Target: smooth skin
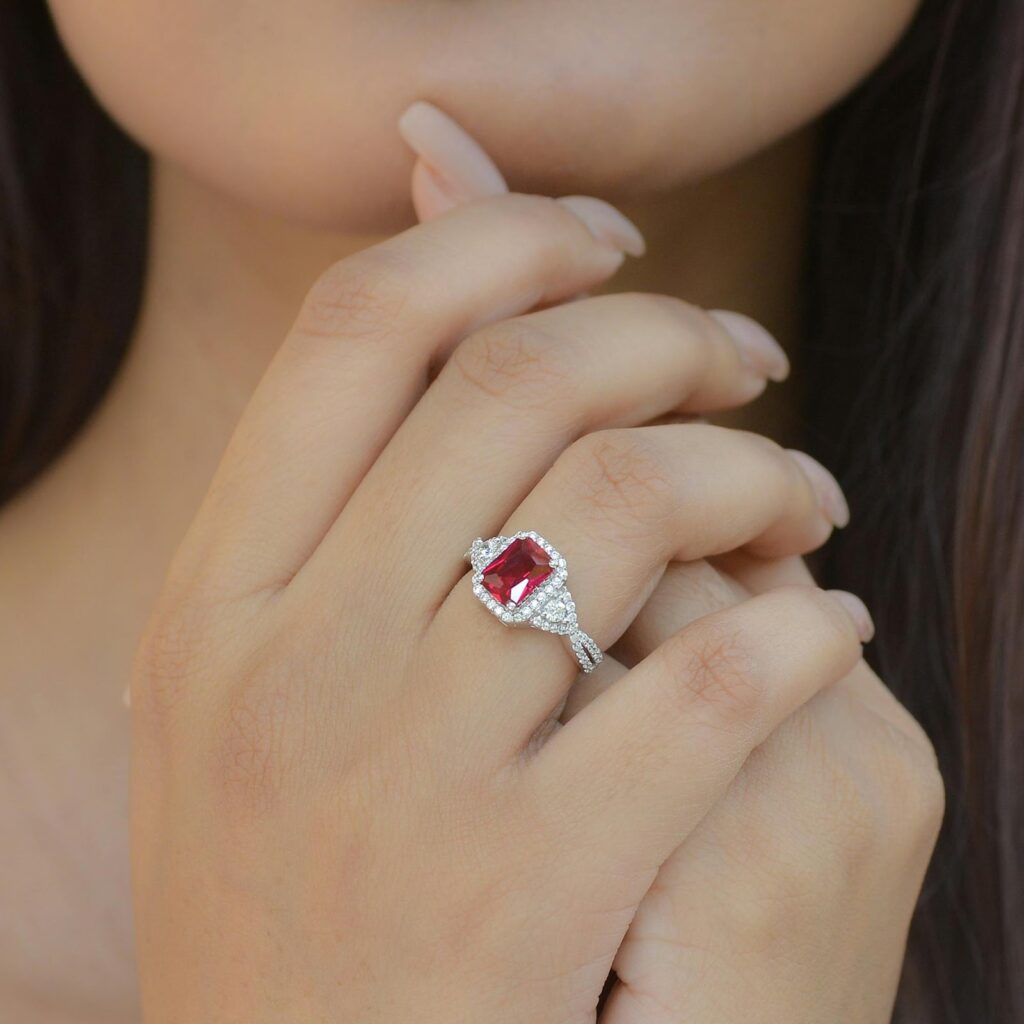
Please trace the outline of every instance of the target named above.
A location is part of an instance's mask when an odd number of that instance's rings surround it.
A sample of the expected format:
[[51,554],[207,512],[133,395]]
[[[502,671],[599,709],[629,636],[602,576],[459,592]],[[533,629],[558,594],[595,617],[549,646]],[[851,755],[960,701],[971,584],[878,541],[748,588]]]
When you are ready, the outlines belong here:
[[[871,623],[856,599],[799,585],[764,587],[740,569],[717,611],[666,596],[665,572],[733,551],[761,566],[817,547],[832,528],[806,462],[744,433],[698,423],[638,425],[670,413],[697,413],[745,401],[764,384],[722,320],[650,295],[599,297],[528,312],[593,286],[616,269],[623,254],[563,203],[508,194],[468,203],[331,269],[314,288],[243,418],[179,557],[140,654],[134,683],[136,896],[144,1006],[149,1020],[590,1020],[612,962],[623,972],[605,1019],[726,1021],[756,1010],[759,1019],[883,1021],[890,1009],[907,922],[942,807],[928,743],[908,725],[891,741],[874,706],[901,715],[859,662]],[[562,539],[582,619],[604,647],[626,637],[641,658],[609,686],[592,687],[558,721],[577,670],[553,636],[502,630],[478,605],[450,558],[474,527],[504,533],[527,525]],[[855,752],[871,742],[888,756],[868,759],[867,790],[853,769],[834,770],[829,789],[850,804],[805,878],[787,827],[803,816],[827,825],[806,782],[805,808],[764,824],[779,775],[802,775],[812,744],[766,742],[792,714],[839,681],[843,691],[807,713],[807,734],[822,734],[836,700],[862,708],[841,731]],[[733,978],[776,928],[801,924],[792,903],[815,921],[791,941],[800,952],[834,912],[855,913],[844,953],[766,971],[737,997]],[[474,326],[412,409],[407,376],[423,374],[468,323]],[[378,383],[374,411],[355,422],[338,386],[358,388]],[[755,872],[724,869],[751,845],[751,822],[762,857]],[[853,797],[896,796],[912,815],[883,804],[869,816]],[[708,972],[684,952],[696,934],[715,966]],[[585,345],[589,360],[616,373],[568,373]],[[356,428],[368,433],[346,458],[337,441]],[[709,874],[737,899],[723,916]],[[521,314],[490,323],[490,309]],[[624,360],[624,331],[638,339]]]

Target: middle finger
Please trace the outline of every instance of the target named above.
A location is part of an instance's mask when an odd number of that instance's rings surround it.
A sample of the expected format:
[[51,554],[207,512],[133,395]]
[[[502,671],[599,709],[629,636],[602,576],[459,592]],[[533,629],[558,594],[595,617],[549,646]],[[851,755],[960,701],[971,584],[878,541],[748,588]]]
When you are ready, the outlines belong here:
[[477,533],[494,532],[573,440],[597,428],[637,425],[673,411],[695,413],[742,405],[762,392],[769,376],[784,377],[787,364],[781,349],[762,328],[745,318],[709,314],[672,298],[627,293],[586,299],[509,320],[478,331],[461,345],[387,447],[348,504],[323,545],[325,563],[333,574],[339,551],[352,551],[357,537],[379,567],[382,551],[389,567],[403,566],[403,599],[413,606],[437,608],[461,574],[461,566],[453,559]]
[[[558,549],[569,565],[568,586],[575,601],[580,627],[608,649],[624,632],[652,592],[670,561],[690,562],[741,548],[770,559],[811,550],[825,542],[833,527],[824,513],[821,494],[799,460],[764,438],[711,425],[695,423],[591,433],[570,447],[500,530],[503,536],[534,529]],[[509,711],[519,717],[527,737],[560,703],[576,672],[572,656],[557,650],[557,639],[542,631],[503,629],[478,603],[470,578],[461,580],[434,619],[432,630],[442,644],[457,638],[468,680],[487,672],[488,687],[476,689],[484,718],[507,722]]]

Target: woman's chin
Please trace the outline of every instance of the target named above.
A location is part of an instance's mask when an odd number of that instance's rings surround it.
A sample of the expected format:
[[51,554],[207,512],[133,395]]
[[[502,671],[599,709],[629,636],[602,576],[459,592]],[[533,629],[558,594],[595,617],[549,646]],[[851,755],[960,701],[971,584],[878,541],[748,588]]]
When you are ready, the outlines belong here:
[[265,130],[250,134],[244,146],[198,146],[189,134],[149,141],[156,157],[185,170],[193,181],[221,196],[270,216],[333,232],[376,234],[400,229],[413,221],[409,182],[414,156],[397,135],[397,121],[408,102],[421,97],[432,101],[460,122],[491,155],[513,190],[550,195],[593,194],[617,203],[627,203],[674,190],[716,174],[759,149],[758,140],[723,140],[720,132],[698,132],[651,124],[623,109],[596,109],[583,103],[557,110],[526,102],[528,96],[502,109],[484,97],[426,89],[387,104],[378,124],[335,122],[331,134],[305,131],[283,119],[267,118]]
[[842,0],[817,6],[794,0],[641,0],[632,6],[600,0],[513,4],[429,2],[380,4],[375,0],[296,0],[286,5],[254,0],[225,3],[96,0],[88,5],[49,0],[68,51],[103,105],[147,150],[189,170],[196,179],[265,211],[327,228],[366,231],[386,230],[409,218],[408,175],[412,160],[395,131],[401,110],[417,99],[430,100],[463,124],[493,156],[514,189],[552,194],[589,192],[620,202],[712,176],[812,120],[870,70],[895,41],[916,0]]

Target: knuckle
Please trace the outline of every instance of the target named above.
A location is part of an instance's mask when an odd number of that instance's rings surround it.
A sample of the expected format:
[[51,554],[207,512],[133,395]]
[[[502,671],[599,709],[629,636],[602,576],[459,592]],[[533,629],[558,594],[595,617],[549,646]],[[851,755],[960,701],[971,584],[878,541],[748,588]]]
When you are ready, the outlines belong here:
[[937,762],[932,756],[920,759],[917,788],[919,796],[917,803],[920,832],[928,843],[929,849],[934,845],[945,818],[946,806],[946,791],[945,782]]
[[738,631],[721,623],[705,622],[684,630],[669,642],[670,671],[666,678],[666,685],[677,712],[689,718],[696,717],[718,727],[733,729],[747,729],[761,719],[767,697],[756,660],[748,645]]
[[664,450],[653,442],[642,429],[597,431],[575,442],[562,457],[562,469],[566,472],[569,491],[583,507],[584,514],[608,523],[615,531],[641,529],[646,533],[659,526],[673,504],[674,486]]
[[461,380],[488,399],[500,399],[521,406],[543,409],[551,405],[552,398],[572,386],[571,357],[564,339],[553,337],[536,324],[525,318],[516,318],[480,330],[460,345],[450,361]]
[[911,850],[930,849],[936,839],[945,814],[945,786],[933,747],[919,726],[912,731],[887,719],[880,721],[882,736],[879,744],[883,752],[880,758],[880,772],[887,796],[887,820],[896,835],[902,835]]
[[[907,756],[914,760],[919,761],[924,769],[938,773],[939,767],[938,755],[930,737],[921,724],[891,692],[880,683],[890,697],[893,705],[894,728],[901,734],[901,743],[905,745]],[[939,775],[939,784],[943,784]]]
[[416,291],[416,269],[395,250],[376,247],[356,254],[334,265],[322,274],[308,294],[300,312],[295,333],[303,338],[376,337],[390,333],[412,304]]
[[818,772],[828,796],[833,831],[844,854],[848,872],[864,872],[865,866],[895,860],[917,862],[926,859],[936,841],[944,813],[945,802],[943,781],[931,747],[920,728],[908,729],[901,719],[911,717],[892,700],[893,709],[879,710],[878,704],[865,704],[862,697],[853,697],[845,703],[842,729],[823,742]]

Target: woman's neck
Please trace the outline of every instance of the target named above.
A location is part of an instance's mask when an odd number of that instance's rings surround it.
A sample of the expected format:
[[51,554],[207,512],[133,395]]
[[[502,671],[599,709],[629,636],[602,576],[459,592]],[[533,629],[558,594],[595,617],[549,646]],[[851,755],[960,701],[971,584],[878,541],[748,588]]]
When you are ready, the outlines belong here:
[[[0,606],[17,597],[21,609],[44,606],[58,613],[38,619],[15,614],[9,621],[37,636],[28,649],[51,662],[44,674],[51,680],[66,679],[87,663],[96,688],[115,694],[123,686],[128,657],[169,558],[199,502],[233,426],[314,278],[330,263],[375,241],[371,238],[333,235],[285,224],[237,206],[173,168],[156,167],[150,261],[143,311],[129,356],[107,400],[77,441],[52,470],[0,516],[0,557],[10,571],[0,586]],[[803,135],[706,184],[626,208],[648,235],[649,256],[625,269],[613,287],[668,292],[707,306],[737,308],[762,320],[790,345],[794,339],[805,198],[811,160],[811,140]],[[27,650],[24,671],[34,676],[39,667]],[[63,638],[59,650],[47,643],[46,631]]]

